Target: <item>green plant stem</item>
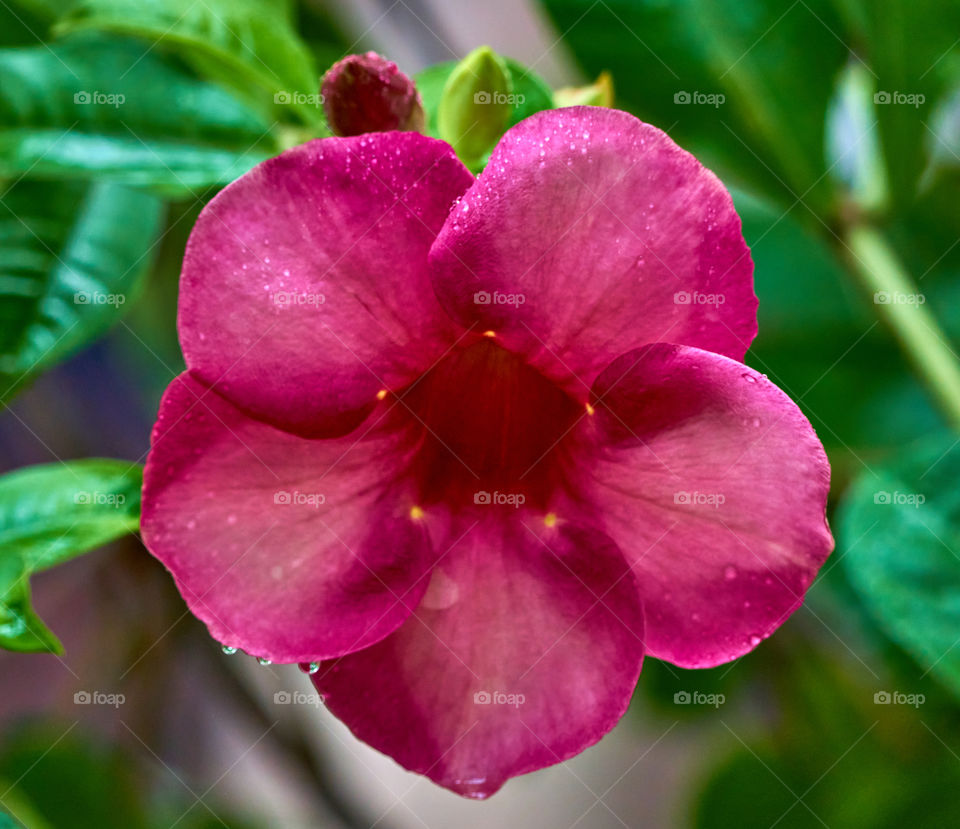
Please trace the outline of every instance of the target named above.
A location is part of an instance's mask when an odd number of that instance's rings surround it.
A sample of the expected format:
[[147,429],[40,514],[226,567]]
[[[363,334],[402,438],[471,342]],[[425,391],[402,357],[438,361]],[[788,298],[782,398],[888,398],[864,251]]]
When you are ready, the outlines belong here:
[[[846,239],[852,268],[870,295],[878,314],[893,331],[905,352],[914,364],[954,430],[960,431],[960,359],[951,348],[946,335],[922,300],[922,296],[885,238],[876,228],[866,224],[855,224],[847,230]],[[890,301],[880,301],[883,292]]]

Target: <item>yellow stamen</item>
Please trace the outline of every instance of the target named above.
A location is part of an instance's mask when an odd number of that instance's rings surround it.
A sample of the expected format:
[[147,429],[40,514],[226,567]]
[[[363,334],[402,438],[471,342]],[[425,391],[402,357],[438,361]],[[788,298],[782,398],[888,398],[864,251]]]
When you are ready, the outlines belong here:
[[483,336],[487,337],[492,338],[496,337],[496,333],[492,330],[488,330],[488,331],[483,332]]
[[376,396],[378,400],[382,400],[386,397],[388,393],[388,389],[383,389],[379,391],[378,391],[376,395]]
[[420,507],[415,505],[411,508],[410,513],[411,519],[416,520],[423,518],[425,514],[423,510]]
[[591,416],[595,414],[595,409],[590,403],[586,403],[585,406],[587,414]]
[[544,518],[544,523],[549,529],[555,526],[557,522],[557,515],[551,512],[547,514]]

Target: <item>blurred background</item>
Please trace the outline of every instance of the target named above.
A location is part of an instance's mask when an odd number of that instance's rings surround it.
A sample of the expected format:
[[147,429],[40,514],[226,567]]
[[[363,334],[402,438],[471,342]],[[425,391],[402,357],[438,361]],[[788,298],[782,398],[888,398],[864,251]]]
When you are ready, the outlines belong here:
[[[0,652],[0,812],[29,829],[177,827],[532,827],[943,827],[960,818],[960,448],[960,4],[946,0],[485,0],[0,0],[0,388],[0,471],[94,456],[143,463],[160,394],[183,366],[175,329],[177,281],[186,238],[201,207],[222,185],[282,148],[322,133],[321,110],[276,103],[278,90],[315,94],[321,73],[344,54],[375,48],[411,75],[487,43],[554,89],[591,84],[608,71],[617,105],[660,127],[716,172],[733,193],[755,261],[761,332],[746,359],[797,400],[827,447],[834,473],[829,514],[838,545],[797,613],[755,652],[719,669],[689,672],[648,659],[629,714],[608,738],[567,763],[512,781],[488,803],[462,801],[358,742],[321,707],[295,701],[313,689],[297,668],[259,665],[250,657],[225,655],[187,610],[166,573],[132,535],[31,578],[33,609],[63,643],[63,654]],[[10,506],[0,498],[0,557],[11,542]],[[124,298],[96,305],[75,300],[84,291]]]

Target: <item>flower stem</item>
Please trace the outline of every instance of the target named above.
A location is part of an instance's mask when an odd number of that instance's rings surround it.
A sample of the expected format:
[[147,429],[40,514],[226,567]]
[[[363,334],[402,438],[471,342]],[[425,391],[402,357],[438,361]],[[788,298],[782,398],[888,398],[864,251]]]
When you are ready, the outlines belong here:
[[960,432],[960,359],[950,346],[945,334],[925,304],[925,300],[882,234],[867,224],[853,224],[846,233],[846,242],[854,271],[870,294],[879,315],[892,329],[903,349],[914,364],[952,427]]

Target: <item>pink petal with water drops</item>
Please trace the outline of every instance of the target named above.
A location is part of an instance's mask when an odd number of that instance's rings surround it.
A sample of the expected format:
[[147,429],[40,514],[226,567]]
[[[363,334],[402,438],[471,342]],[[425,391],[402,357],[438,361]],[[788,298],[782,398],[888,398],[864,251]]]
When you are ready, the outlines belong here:
[[605,108],[579,107],[537,113],[505,133],[486,168],[452,213],[431,252],[434,281],[440,301],[461,324],[494,330],[502,343],[581,396],[595,377],[614,357],[642,344],[666,341],[692,345],[741,359],[756,333],[756,302],[752,278],[753,266],[730,195],[715,175],[661,131],[624,112]]
[[145,473],[142,532],[146,546],[172,572],[187,604],[218,641],[276,662],[314,661],[364,648],[389,634],[408,617],[426,589],[432,549],[425,530],[410,515],[414,497],[400,474],[404,460],[403,435],[372,430],[339,440],[307,441],[253,420],[185,373],[170,385],[162,402]]
[[434,362],[461,332],[438,306],[428,275],[426,255],[452,204],[473,180],[447,144],[415,133],[391,133],[311,141],[261,164],[220,192],[201,213],[188,243],[181,280],[178,328],[186,361],[193,374],[253,416],[304,436],[335,436],[349,431],[369,413],[379,389],[403,386]]
[[593,480],[592,501],[608,532],[633,565],[646,612],[648,653],[684,667],[708,667],[729,661],[754,648],[800,606],[808,587],[834,545],[824,514],[829,486],[829,465],[819,440],[798,407],[766,377],[729,358],[682,346],[657,344],[622,355],[601,374],[592,390],[599,450],[596,464],[585,470]]
[[547,528],[542,517],[511,509],[516,515],[491,517],[458,530],[434,572],[428,592],[414,614],[398,631],[367,650],[322,665],[313,680],[330,710],[360,738],[405,766],[464,796],[482,798],[496,792],[508,778],[563,761],[595,742],[615,725],[627,708],[643,659],[643,616],[634,579],[618,549],[602,534],[559,523]]

